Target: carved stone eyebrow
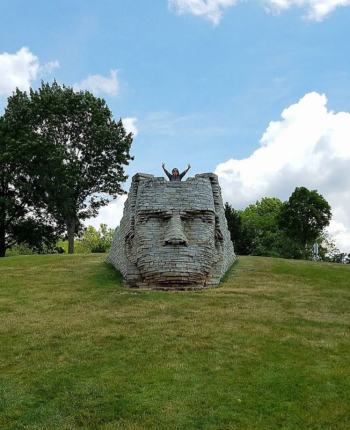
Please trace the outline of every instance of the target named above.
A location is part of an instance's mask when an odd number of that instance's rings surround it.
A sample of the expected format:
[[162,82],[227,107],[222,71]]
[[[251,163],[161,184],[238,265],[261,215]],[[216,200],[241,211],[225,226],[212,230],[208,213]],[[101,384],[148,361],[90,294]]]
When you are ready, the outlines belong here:
[[212,210],[189,210],[187,211],[180,211],[180,217],[184,219],[189,218],[201,217],[202,218],[211,218],[215,217],[215,212]]
[[202,210],[190,210],[180,211],[180,215],[185,214],[191,215],[202,214],[215,214],[215,212],[214,210],[204,209]]
[[170,216],[172,215],[172,211],[168,211],[151,209],[145,209],[141,210],[138,210],[137,212],[137,216],[157,216],[161,218],[165,217]]
[[153,216],[166,217],[170,217],[176,214],[178,214],[182,217],[187,217],[185,216],[192,217],[198,215],[204,216],[208,216],[215,215],[215,211],[213,210],[206,209],[200,210],[169,210],[163,211],[165,210],[149,209],[141,209],[137,211],[137,216]]

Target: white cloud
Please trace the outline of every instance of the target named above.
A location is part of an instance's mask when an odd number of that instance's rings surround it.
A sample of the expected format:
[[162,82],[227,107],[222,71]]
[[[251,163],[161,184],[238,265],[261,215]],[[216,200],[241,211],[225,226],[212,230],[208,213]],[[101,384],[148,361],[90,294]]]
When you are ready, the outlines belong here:
[[175,11],[180,14],[185,14],[187,13],[203,17],[211,22],[215,25],[219,24],[222,17],[223,11],[225,9],[236,4],[236,0],[173,0],[168,0],[169,7]]
[[106,224],[110,228],[115,228],[118,226],[123,215],[124,204],[127,198],[127,195],[123,195],[119,197],[118,196],[117,200],[111,203],[107,206],[101,208],[99,214],[96,218],[91,218],[83,222],[86,226],[91,225],[97,229],[98,229],[101,223]]
[[105,77],[101,75],[90,75],[79,83],[75,83],[73,86],[75,90],[87,90],[91,92],[95,95],[102,93],[108,94],[109,95],[114,96],[118,95],[119,91],[119,83],[117,75],[117,70],[111,70],[110,77]]
[[48,73],[52,73],[53,70],[60,67],[59,64],[59,63],[56,59],[56,61],[49,62],[40,67],[40,72],[44,74]]
[[31,53],[27,47],[23,47],[15,54],[4,53],[0,54],[0,94],[4,95],[8,95],[18,87],[21,90],[27,90],[30,88],[31,84],[37,77],[39,69],[39,62],[38,57]]
[[267,10],[278,13],[284,10],[289,9],[294,6],[306,8],[307,12],[305,16],[307,19],[316,21],[320,22],[321,21],[337,8],[341,6],[350,6],[350,0],[262,0],[267,9]]
[[131,118],[126,118],[122,119],[123,125],[128,134],[129,133],[131,132],[133,135],[133,137],[136,137],[138,133],[138,130],[136,125],[135,123],[139,120],[135,117],[129,117]]
[[336,239],[339,248],[350,253],[350,171],[349,167],[350,159],[350,113],[342,112],[336,113],[327,110],[326,105],[327,101],[326,96],[314,92],[305,95],[299,102],[289,107],[282,112],[282,121],[271,122],[260,140],[261,146],[250,157],[240,160],[232,159],[217,166],[216,170],[222,187],[224,200],[229,202],[236,208],[242,208],[264,197],[278,197],[283,200],[287,199],[296,187],[304,186],[310,189],[315,189],[324,196],[331,206],[333,214],[333,222],[330,228]]
[[329,227],[327,229],[330,234],[334,239],[341,251],[349,253],[350,247],[350,229],[344,226],[344,224],[340,222],[334,221],[336,220],[331,220]]
[[38,57],[31,52],[28,47],[22,47],[16,54],[10,54],[5,52],[0,55],[0,95],[10,96],[17,86],[20,90],[24,91],[28,90],[41,72],[51,72],[54,68],[59,67],[58,61],[54,61],[41,66]]
[[[294,6],[301,7],[307,10],[306,17],[308,20],[321,21],[338,7],[350,5],[350,0],[261,0],[266,10],[275,13],[279,13]],[[185,14],[187,13],[203,17],[217,25],[220,21],[222,17],[224,9],[233,6],[237,3],[237,0],[168,0],[169,7],[180,14]]]

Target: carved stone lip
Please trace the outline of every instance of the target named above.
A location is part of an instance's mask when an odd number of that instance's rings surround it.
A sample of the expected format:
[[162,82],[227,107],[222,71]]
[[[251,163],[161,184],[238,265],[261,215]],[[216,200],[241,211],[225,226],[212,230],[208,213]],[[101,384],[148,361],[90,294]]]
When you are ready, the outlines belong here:
[[179,246],[188,246],[188,242],[186,240],[168,239],[163,241],[163,246],[172,246],[170,245]]

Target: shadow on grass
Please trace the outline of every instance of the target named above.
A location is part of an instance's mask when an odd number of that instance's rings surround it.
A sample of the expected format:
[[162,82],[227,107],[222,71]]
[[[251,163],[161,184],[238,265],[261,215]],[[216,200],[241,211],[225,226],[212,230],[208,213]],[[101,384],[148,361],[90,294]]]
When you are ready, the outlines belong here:
[[106,289],[106,292],[110,294],[125,295],[125,299],[129,297],[133,299],[137,298],[147,300],[154,300],[163,299],[168,296],[169,296],[168,292],[160,291],[149,290],[145,290],[137,288],[133,288],[127,285],[123,279],[121,272],[115,268],[112,264],[105,262],[101,263],[101,270],[93,275],[90,279],[94,282],[97,287],[101,288]]
[[117,270],[110,264],[104,261],[101,265],[99,270],[91,276],[91,280],[95,283],[97,287],[106,288],[121,289],[125,288],[123,282],[122,274]]
[[222,278],[220,282],[219,287],[223,284],[225,283],[235,275],[235,272],[240,262],[239,259],[239,257],[237,257],[237,258],[234,262],[230,267]]

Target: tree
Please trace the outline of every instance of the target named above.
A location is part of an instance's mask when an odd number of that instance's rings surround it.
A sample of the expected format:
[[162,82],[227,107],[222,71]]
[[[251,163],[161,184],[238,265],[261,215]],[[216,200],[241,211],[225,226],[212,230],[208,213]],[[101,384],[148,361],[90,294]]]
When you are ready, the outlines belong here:
[[228,226],[228,229],[230,232],[231,239],[234,245],[235,252],[240,255],[248,255],[252,252],[253,246],[253,237],[251,232],[243,225],[242,220],[242,211],[236,210],[232,207],[226,202],[225,205],[225,214]]
[[[315,243],[318,243],[318,254],[321,261],[326,261],[330,262],[334,261],[335,257],[340,254],[340,250],[336,246],[334,239],[327,231],[323,231],[320,236],[316,239]],[[314,254],[314,250],[313,243],[309,243],[307,247],[308,255],[313,256]]]
[[281,204],[282,204],[280,200],[276,198],[263,198],[260,203],[258,200],[255,205],[253,204],[249,205],[246,209],[242,211],[242,221],[246,230],[250,232],[250,236],[253,237],[252,255],[271,256],[278,256],[273,251],[278,231],[278,225],[277,227],[276,217],[279,212]]
[[[33,149],[26,139],[21,139],[16,128],[9,118],[2,116],[0,120],[0,257],[5,257],[6,251],[16,245],[24,244],[39,249],[50,246],[55,243],[60,232],[60,226],[38,205],[39,197],[33,183],[33,179],[28,173],[28,156]],[[18,113],[18,120],[25,119],[25,109],[20,109]],[[25,106],[26,100],[22,99],[22,106]]]
[[88,244],[90,248],[92,253],[103,253],[107,252],[110,248],[115,234],[115,229],[108,228],[106,224],[100,224],[99,230],[97,230],[92,226],[88,226],[85,230],[82,236],[82,240],[83,240]]
[[307,245],[315,241],[321,234],[326,226],[328,226],[331,218],[331,208],[327,201],[315,190],[309,191],[306,187],[301,187],[295,189],[287,202],[283,203],[278,219],[279,227],[284,230],[287,236],[297,241],[301,250],[302,255],[302,259],[306,259]]
[[293,258],[300,258],[300,254],[293,240],[288,238],[278,226],[278,217],[283,203],[277,198],[271,198],[265,197],[253,204],[249,205],[246,209],[242,211],[242,222],[244,227],[248,234],[252,239],[252,247],[251,254],[255,255],[272,257]]
[[242,210],[234,210],[227,202],[225,205],[225,212],[232,241],[233,241],[236,252],[241,255],[253,255],[273,257],[292,258],[300,258],[300,251],[293,238],[288,238],[278,225],[278,217],[283,203],[277,198],[264,198]]
[[[75,249],[77,249],[79,253],[104,253],[108,252],[111,246],[115,233],[115,229],[110,228],[105,224],[101,224],[98,230],[90,225],[79,232],[77,240],[75,242]],[[63,252],[68,252],[68,241],[60,239],[57,243],[56,249],[62,249]]]
[[[104,100],[96,97],[87,91],[74,92],[72,88],[58,85],[55,80],[52,85],[43,82],[38,90],[31,89],[29,95],[18,90],[9,100],[6,114],[13,120],[17,118],[16,126],[22,140],[26,138],[33,150],[29,155],[31,170],[30,174],[34,181],[34,187],[41,196],[41,204],[56,220],[58,224],[64,223],[68,232],[69,253],[74,253],[74,238],[77,228],[82,220],[97,216],[99,208],[110,203],[110,197],[115,198],[124,192],[120,185],[127,180],[123,167],[133,159],[129,153],[132,142],[132,133],[127,134],[121,120],[115,123],[111,112]],[[25,112],[21,119],[17,113]]]

